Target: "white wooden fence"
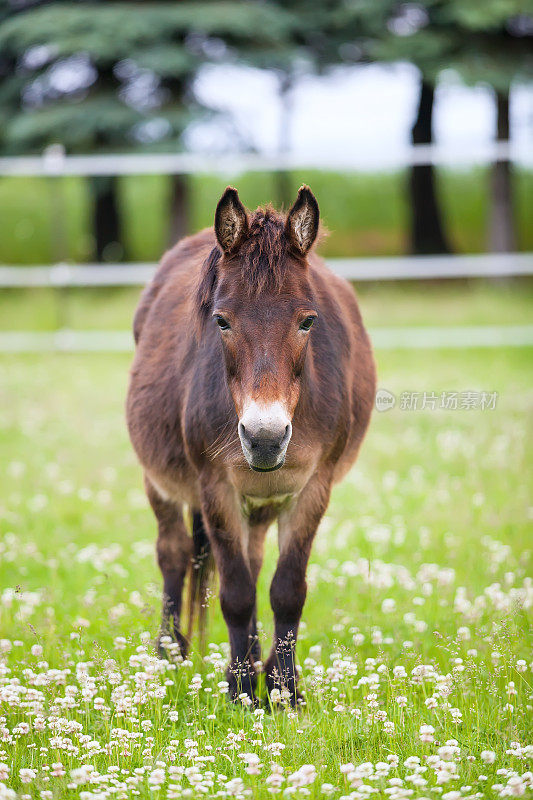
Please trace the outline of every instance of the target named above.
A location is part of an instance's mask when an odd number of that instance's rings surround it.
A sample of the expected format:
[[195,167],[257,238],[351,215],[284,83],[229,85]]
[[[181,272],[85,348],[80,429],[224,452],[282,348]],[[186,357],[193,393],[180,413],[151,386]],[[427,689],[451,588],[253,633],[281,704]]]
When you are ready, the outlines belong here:
[[[461,278],[521,276],[533,274],[533,253],[509,253],[445,256],[422,256],[355,258],[330,258],[327,262],[332,271],[348,279],[356,281]],[[131,263],[127,264],[85,264],[81,265],[59,264],[51,266],[0,266],[0,288],[49,287],[88,287],[133,286],[146,284],[152,277],[157,266],[152,263]]]
[[[484,164],[507,160],[533,163],[533,146],[522,142],[491,142],[478,145],[449,148],[434,144],[410,146],[398,153],[367,153],[333,154],[311,161],[292,154],[272,157],[254,154],[212,156],[190,153],[162,154],[109,154],[67,157],[60,146],[52,146],[40,156],[0,158],[0,176],[36,176],[49,177],[101,175],[180,174],[207,173],[234,176],[247,171],[266,171],[324,169],[345,172],[427,164],[441,165]],[[523,276],[533,274],[533,253],[449,256],[327,259],[330,268],[339,275],[357,281]],[[143,285],[153,277],[156,264],[140,264],[74,265],[61,263],[51,266],[17,267],[0,265],[0,288],[130,286]],[[468,347],[508,345],[517,346],[533,346],[533,326],[486,326],[462,328],[383,328],[373,331],[373,340],[377,348]],[[0,331],[0,351],[17,352],[57,350],[64,351],[124,351],[132,348],[131,335],[125,331],[74,331],[64,329],[49,333]]]
[[0,157],[0,175],[31,176],[175,174],[219,174],[233,176],[249,171],[327,170],[343,172],[377,170],[428,164],[439,166],[450,165],[486,164],[498,161],[517,161],[533,164],[533,144],[522,141],[494,141],[450,146],[437,144],[409,145],[402,149],[387,152],[383,151],[333,152],[311,158],[289,153],[272,155],[245,153],[210,155],[195,153],[131,153],[80,155],[66,155],[61,145],[52,145],[40,156]]
[[[371,328],[369,332],[375,349],[382,350],[429,349],[456,349],[506,347],[533,347],[533,325],[480,326],[390,327]],[[134,346],[132,332],[122,330],[92,331],[61,329],[51,332],[19,331],[0,332],[0,352],[9,353],[67,352],[80,353],[119,353],[132,351]]]

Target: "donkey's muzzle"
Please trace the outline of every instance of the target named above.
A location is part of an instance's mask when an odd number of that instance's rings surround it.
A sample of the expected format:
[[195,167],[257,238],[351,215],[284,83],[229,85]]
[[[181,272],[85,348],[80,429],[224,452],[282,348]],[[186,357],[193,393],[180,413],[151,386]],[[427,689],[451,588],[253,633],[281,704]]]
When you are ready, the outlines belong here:
[[283,466],[286,452],[292,433],[292,426],[285,416],[273,418],[263,415],[244,414],[238,426],[238,431],[244,455],[251,468],[257,471],[272,471]]

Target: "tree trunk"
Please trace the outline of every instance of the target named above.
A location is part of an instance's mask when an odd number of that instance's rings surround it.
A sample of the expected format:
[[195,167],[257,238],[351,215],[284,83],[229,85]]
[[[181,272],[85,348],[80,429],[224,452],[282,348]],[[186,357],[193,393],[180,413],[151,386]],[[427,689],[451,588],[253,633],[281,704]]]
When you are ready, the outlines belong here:
[[114,176],[90,176],[90,185],[93,202],[93,228],[95,244],[94,253],[96,261],[100,262],[119,261],[123,259],[124,251],[121,239],[121,231],[118,202],[118,179]]
[[[278,155],[282,157],[288,153],[290,146],[290,133],[292,113],[292,93],[293,79],[291,73],[282,73],[280,78],[279,91],[279,97],[281,106],[278,136]],[[291,206],[293,201],[292,192],[292,182],[290,173],[285,170],[279,170],[274,173],[274,181],[277,205],[288,210]]]
[[[435,171],[432,164],[413,165],[410,170],[409,183],[410,209],[411,214],[410,227],[410,251],[415,254],[450,253],[450,248],[446,238],[436,191]],[[422,79],[417,116],[411,132],[412,144],[431,144],[433,140],[432,129],[432,120],[434,97],[434,86]]]
[[178,241],[191,232],[190,217],[191,219],[191,194],[190,179],[188,175],[172,175],[171,180],[170,219],[168,245],[173,246]]
[[[515,251],[517,246],[513,210],[512,183],[512,167],[509,160],[501,160],[494,163],[491,170],[490,187],[489,247],[491,252],[510,252]],[[509,141],[510,128],[509,113],[509,92],[502,93],[496,92],[497,110],[497,141]]]
[[286,212],[291,206],[294,199],[293,197],[291,176],[289,172],[285,171],[276,171],[274,174],[274,181],[277,207],[285,210]]

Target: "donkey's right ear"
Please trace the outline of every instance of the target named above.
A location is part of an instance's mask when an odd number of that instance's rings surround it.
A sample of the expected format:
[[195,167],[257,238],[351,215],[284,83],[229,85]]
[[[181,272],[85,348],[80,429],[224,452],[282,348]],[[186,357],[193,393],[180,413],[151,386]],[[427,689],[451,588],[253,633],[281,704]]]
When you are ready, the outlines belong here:
[[240,200],[236,189],[232,187],[227,187],[216,208],[214,225],[216,237],[219,244],[225,254],[230,254],[236,250],[244,239],[248,231],[248,222],[245,209]]

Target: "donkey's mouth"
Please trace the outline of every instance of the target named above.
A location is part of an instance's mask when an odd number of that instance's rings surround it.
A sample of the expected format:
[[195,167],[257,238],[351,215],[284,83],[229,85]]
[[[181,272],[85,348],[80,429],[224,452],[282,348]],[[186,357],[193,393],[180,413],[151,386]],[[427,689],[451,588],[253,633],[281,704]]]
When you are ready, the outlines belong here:
[[263,473],[267,473],[275,471],[279,469],[284,466],[285,461],[284,459],[272,467],[262,468],[264,467],[255,466],[251,464],[249,465],[253,471]]

